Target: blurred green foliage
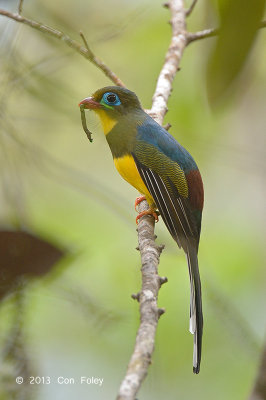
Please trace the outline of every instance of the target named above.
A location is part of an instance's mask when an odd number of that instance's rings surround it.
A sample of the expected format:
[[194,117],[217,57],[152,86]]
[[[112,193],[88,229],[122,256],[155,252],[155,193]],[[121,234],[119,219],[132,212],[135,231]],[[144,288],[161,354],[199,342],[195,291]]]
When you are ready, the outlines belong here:
[[265,0],[257,0],[253,3],[248,0],[218,0],[218,11],[220,19],[219,31],[219,35],[211,55],[207,71],[207,79],[208,95],[211,102],[216,103],[228,99],[228,96],[232,94],[233,84],[239,76],[250,53],[251,48],[254,44],[256,38],[259,33],[258,30],[261,25],[263,18],[265,6]]
[[[140,288],[140,259],[136,249],[135,213],[133,203],[137,192],[118,176],[112,163],[112,158],[96,117],[88,115],[89,128],[94,132],[94,143],[90,144],[81,126],[78,102],[98,88],[111,84],[100,71],[61,43],[36,31],[0,17],[0,120],[1,162],[0,217],[2,226],[17,226],[18,221],[33,232],[67,248],[73,257],[67,266],[58,264],[54,278],[35,281],[27,290],[24,301],[24,337],[33,372],[52,379],[52,385],[39,385],[32,388],[35,400],[84,398],[97,399],[114,399],[131,353],[138,324],[138,306],[129,296]],[[189,333],[189,281],[185,257],[172,240],[161,222],[156,227],[158,242],[167,244],[160,263],[160,274],[170,280],[160,291],[159,304],[168,310],[159,323],[155,353],[149,373],[138,398],[145,399],[192,399],[241,400],[247,397],[252,387],[263,342],[265,325],[264,306],[265,222],[263,218],[265,203],[265,81],[266,60],[263,54],[265,31],[260,30],[245,64],[233,96],[214,113],[210,109],[207,90],[209,58],[219,46],[221,39],[207,39],[190,45],[185,52],[175,82],[165,122],[172,122],[171,132],[194,156],[202,173],[206,196],[199,259],[202,279],[205,322],[202,367],[199,377],[192,374],[192,337]],[[145,109],[151,105],[151,98],[170,38],[169,15],[159,1],[114,1],[26,0],[24,6],[24,15],[60,29],[79,41],[79,29],[83,31],[91,47],[139,97]],[[206,1],[198,4],[188,21],[188,29],[193,31],[220,24],[216,8]],[[72,377],[91,376],[105,378],[102,387],[83,385],[60,385],[55,382],[58,376]],[[8,332],[11,299],[6,299],[0,310],[1,340],[3,345]],[[0,1],[0,6],[16,11],[17,1]]]

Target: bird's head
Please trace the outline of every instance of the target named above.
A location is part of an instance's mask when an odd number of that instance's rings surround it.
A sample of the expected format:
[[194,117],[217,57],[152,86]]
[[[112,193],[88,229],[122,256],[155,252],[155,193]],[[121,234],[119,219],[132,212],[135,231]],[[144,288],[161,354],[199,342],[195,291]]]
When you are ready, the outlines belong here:
[[99,89],[90,97],[86,98],[79,103],[79,106],[83,105],[85,109],[91,109],[95,111],[101,110],[105,112],[111,116],[116,118],[135,109],[141,109],[140,103],[135,93],[125,88],[117,86],[110,86]]
[[125,116],[125,114],[139,110],[142,110],[140,103],[135,93],[125,88],[120,87],[116,86],[109,86],[98,90],[90,97],[86,98],[79,103],[79,106],[85,109],[89,109],[95,111],[99,116],[103,126],[104,132],[106,135],[111,130],[114,125],[118,122],[121,117]]

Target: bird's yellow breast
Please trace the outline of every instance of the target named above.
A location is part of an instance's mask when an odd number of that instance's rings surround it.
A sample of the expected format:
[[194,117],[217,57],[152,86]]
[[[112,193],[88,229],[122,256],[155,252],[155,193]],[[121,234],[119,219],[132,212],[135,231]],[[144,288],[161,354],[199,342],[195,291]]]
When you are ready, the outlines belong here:
[[134,158],[130,155],[126,155],[118,158],[114,158],[114,163],[117,170],[122,177],[129,183],[138,190],[141,194],[145,195],[147,200],[150,205],[154,204],[154,201],[143,181],[139,173],[135,163]]

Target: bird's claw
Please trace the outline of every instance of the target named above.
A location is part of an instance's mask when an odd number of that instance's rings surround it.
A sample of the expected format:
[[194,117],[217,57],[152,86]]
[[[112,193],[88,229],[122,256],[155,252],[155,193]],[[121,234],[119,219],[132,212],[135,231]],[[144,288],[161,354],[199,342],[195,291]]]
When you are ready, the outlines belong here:
[[154,217],[156,223],[157,222],[159,221],[158,214],[156,211],[157,210],[151,209],[147,209],[149,210],[146,210],[142,212],[140,212],[136,218],[136,223],[137,225],[139,220],[142,216],[146,215],[150,215]]
[[135,211],[138,212],[137,207],[142,201],[146,200],[146,197],[144,196],[140,196],[136,198],[135,203]]

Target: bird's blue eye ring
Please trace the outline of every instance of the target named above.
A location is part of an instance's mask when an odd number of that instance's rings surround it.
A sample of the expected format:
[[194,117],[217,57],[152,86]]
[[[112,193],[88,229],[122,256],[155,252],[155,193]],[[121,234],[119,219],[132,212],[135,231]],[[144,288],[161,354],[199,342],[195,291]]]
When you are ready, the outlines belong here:
[[107,92],[103,95],[101,103],[102,103],[102,101],[106,104],[110,106],[116,106],[121,104],[121,102],[117,94],[116,94],[112,92]]

